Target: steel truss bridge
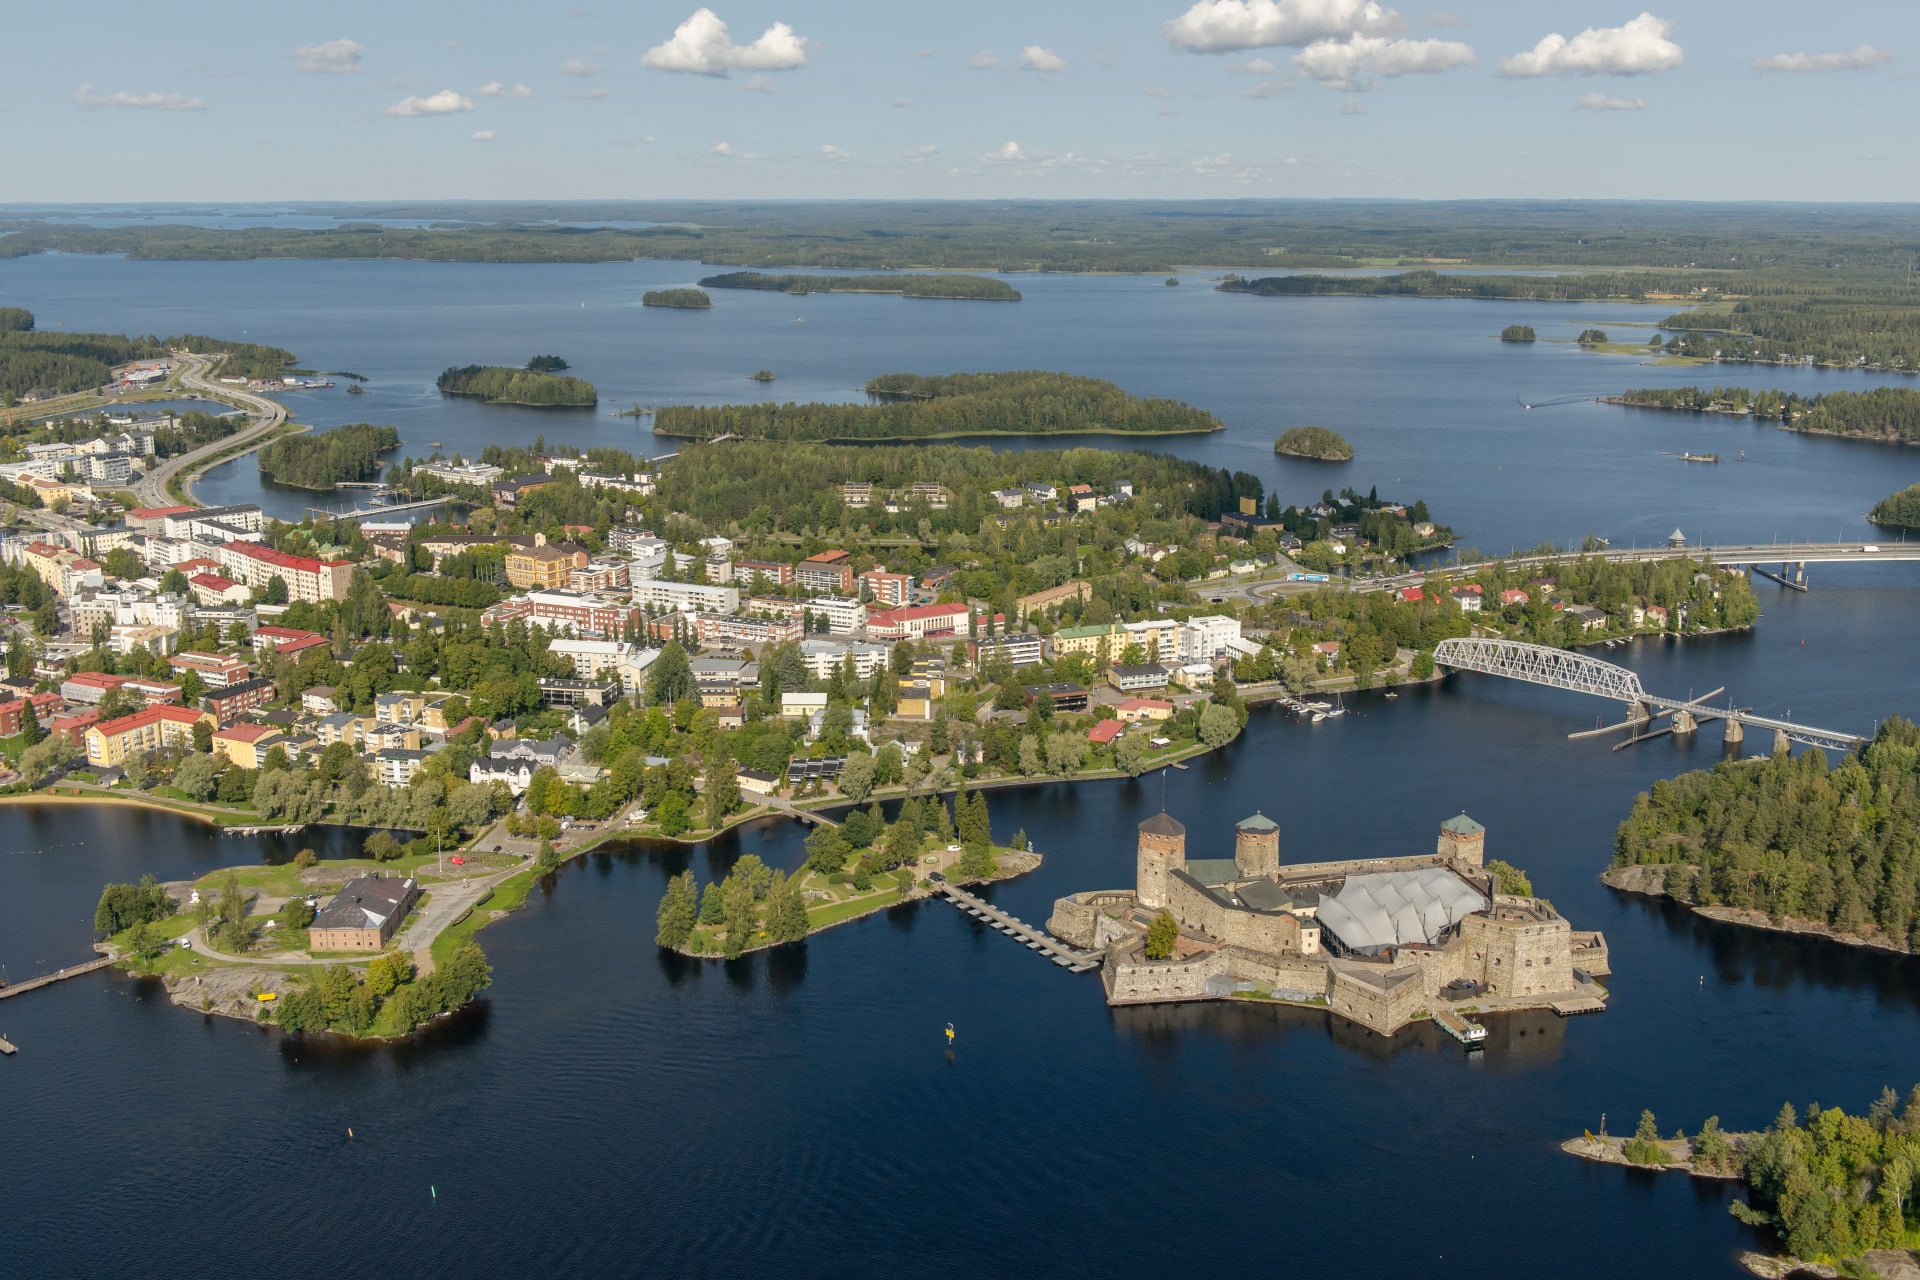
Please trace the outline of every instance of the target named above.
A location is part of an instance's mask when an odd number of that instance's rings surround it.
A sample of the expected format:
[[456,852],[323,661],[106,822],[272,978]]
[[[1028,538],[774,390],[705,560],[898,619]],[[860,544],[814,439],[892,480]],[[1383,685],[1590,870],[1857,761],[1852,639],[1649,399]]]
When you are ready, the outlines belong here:
[[1853,750],[1865,741],[1860,735],[1828,730],[1755,714],[1748,709],[1711,707],[1691,699],[1676,699],[1646,692],[1636,672],[1585,654],[1511,640],[1490,638],[1455,638],[1442,641],[1433,652],[1436,665],[1453,671],[1471,671],[1624,702],[1629,706],[1628,726],[1648,723],[1655,714],[1674,714],[1674,733],[1692,732],[1699,720],[1712,719],[1723,721],[1728,742],[1742,741],[1746,727],[1774,731],[1776,748],[1789,740],[1842,753]]

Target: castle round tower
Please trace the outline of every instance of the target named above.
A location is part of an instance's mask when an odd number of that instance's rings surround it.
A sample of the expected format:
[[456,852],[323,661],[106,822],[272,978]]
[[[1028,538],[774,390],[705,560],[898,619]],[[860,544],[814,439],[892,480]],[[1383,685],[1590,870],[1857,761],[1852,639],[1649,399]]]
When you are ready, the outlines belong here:
[[1463,813],[1442,823],[1437,849],[1439,855],[1459,865],[1475,868],[1484,867],[1484,849],[1485,827]]
[[1185,827],[1163,811],[1138,825],[1136,898],[1142,906],[1157,909],[1165,906],[1168,900],[1168,881],[1170,872],[1185,869]]
[[1236,825],[1235,848],[1235,861],[1241,877],[1274,879],[1278,877],[1280,832],[1279,825],[1256,810],[1256,814],[1243,819]]

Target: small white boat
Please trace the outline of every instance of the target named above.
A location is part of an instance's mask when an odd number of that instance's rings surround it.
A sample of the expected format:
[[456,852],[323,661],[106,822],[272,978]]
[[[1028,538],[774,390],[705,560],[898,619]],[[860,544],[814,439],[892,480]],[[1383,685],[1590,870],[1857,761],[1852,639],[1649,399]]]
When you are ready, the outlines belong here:
[[1327,718],[1327,713],[1315,711],[1311,717],[1311,722],[1317,724],[1323,721]]

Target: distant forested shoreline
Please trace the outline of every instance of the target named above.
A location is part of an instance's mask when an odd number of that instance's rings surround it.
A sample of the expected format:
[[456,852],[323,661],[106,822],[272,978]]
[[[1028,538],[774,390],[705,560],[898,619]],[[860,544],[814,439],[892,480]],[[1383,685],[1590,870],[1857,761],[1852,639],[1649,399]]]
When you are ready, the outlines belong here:
[[1109,382],[1068,374],[1024,371],[932,376],[892,373],[870,379],[865,388],[879,404],[771,403],[724,406],[669,406],[655,410],[654,431],[658,435],[709,440],[721,436],[819,441],[916,440],[992,435],[1131,434],[1150,435],[1196,433],[1225,429],[1210,413],[1172,399],[1135,397]]
[[1775,422],[1789,430],[1913,444],[1920,443],[1920,388],[1878,387],[1862,391],[1832,391],[1809,396],[1767,389],[1686,386],[1669,388],[1635,388],[1606,398],[1606,402],[1630,407],[1705,414],[1716,413]]
[[708,276],[699,282],[702,288],[760,290],[799,294],[838,292],[896,294],[906,297],[998,301],[1019,301],[1022,295],[1005,282],[991,277],[953,274],[888,274],[841,276],[790,273],[778,274],[747,271]]

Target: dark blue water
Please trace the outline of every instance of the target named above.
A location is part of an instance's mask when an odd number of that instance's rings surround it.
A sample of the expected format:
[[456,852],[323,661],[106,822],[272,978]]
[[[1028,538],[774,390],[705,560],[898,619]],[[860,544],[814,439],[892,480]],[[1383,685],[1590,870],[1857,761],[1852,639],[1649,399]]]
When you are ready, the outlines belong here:
[[[497,984],[484,1003],[420,1043],[368,1050],[308,1044],[174,1009],[141,983],[101,974],[0,1005],[0,1031],[24,1049],[0,1066],[0,1177],[8,1267],[22,1275],[338,1273],[330,1241],[401,1240],[377,1265],[396,1276],[503,1275],[1221,1273],[1285,1266],[1304,1275],[1727,1275],[1753,1235],[1726,1215],[1724,1190],[1589,1166],[1554,1149],[1605,1114],[1616,1133],[1649,1106],[1666,1127],[1763,1124],[1784,1100],[1858,1106],[1920,1077],[1920,990],[1914,962],[1712,925],[1598,885],[1614,827],[1639,789],[1720,757],[1716,734],[1622,751],[1563,737],[1612,707],[1524,686],[1462,677],[1315,727],[1259,711],[1241,742],[1164,782],[1197,852],[1226,849],[1232,821],[1257,807],[1280,819],[1288,858],[1422,851],[1463,807],[1577,924],[1607,932],[1615,970],[1611,1010],[1592,1019],[1504,1018],[1474,1059],[1428,1027],[1383,1040],[1306,1011],[1207,1005],[1108,1011],[1092,978],[1068,976],[941,903],[906,907],[731,966],[664,959],[650,943],[664,879],[689,864],[708,880],[745,850],[794,866],[803,831],[772,822],[696,849],[636,847],[569,866],[522,914],[484,933]],[[1261,474],[1291,499],[1348,483],[1424,497],[1469,540],[1493,548],[1575,538],[1832,536],[1916,469],[1906,451],[1589,405],[1526,411],[1515,402],[1657,382],[1742,381],[1814,389],[1873,380],[1805,371],[1655,368],[1547,344],[1516,350],[1489,336],[1510,321],[1556,336],[1658,316],[1632,307],[1241,298],[1132,278],[1021,278],[1015,307],[842,296],[718,295],[711,314],[641,310],[639,292],[698,278],[694,264],[532,267],[333,263],[171,264],[45,257],[0,263],[0,298],[76,328],[222,332],[290,346],[308,366],[369,374],[371,394],[289,397],[304,418],[396,422],[414,452],[517,438],[651,445],[614,405],[742,398],[746,371],[774,367],[782,399],[846,395],[879,370],[1040,366],[1071,369],[1208,405],[1232,430],[1162,447]],[[1668,695],[1725,685],[1742,704],[1858,732],[1916,703],[1908,641],[1920,616],[1920,575],[1905,567],[1817,567],[1806,597],[1757,584],[1767,614],[1753,635],[1608,651]],[[15,974],[82,957],[100,883],[290,852],[151,815],[0,808],[0,958]],[[995,896],[1030,920],[1064,892],[1130,882],[1134,825],[1160,805],[1159,781],[994,793],[995,830],[1027,829],[1049,860]],[[440,399],[431,380],[445,364],[522,358],[557,350],[603,388],[601,414],[549,415]],[[1334,471],[1272,457],[1279,428],[1317,420],[1348,434],[1361,460]],[[254,498],[258,482],[244,463],[199,486],[207,502]],[[1689,468],[1660,453],[1689,447],[1750,461]]]
[[[651,944],[653,910],[666,877],[690,864],[704,881],[748,849],[789,867],[802,857],[798,828],[770,822],[714,846],[625,849],[570,866],[521,914],[483,934],[497,983],[483,1004],[423,1042],[395,1048],[329,1048],[174,1009],[145,984],[99,974],[0,1006],[0,1030],[23,1048],[1,1066],[10,1265],[19,1274],[321,1275],[335,1264],[306,1242],[369,1234],[413,1242],[380,1263],[397,1276],[530,1275],[1084,1274],[1091,1256],[1121,1274],[1232,1273],[1270,1266],[1279,1250],[1299,1275],[1726,1275],[1753,1235],[1726,1215],[1724,1190],[1587,1165],[1556,1152],[1556,1141],[1606,1120],[1616,1133],[1649,1106],[1669,1129],[1717,1113],[1730,1128],[1763,1124],[1784,1100],[1859,1106],[1920,1076],[1920,984],[1914,962],[1714,925],[1598,885],[1614,826],[1639,788],[1720,756],[1714,736],[1617,752],[1563,735],[1591,722],[1601,703],[1487,679],[1459,678],[1315,727],[1261,710],[1237,745],[1166,777],[1166,805],[1189,824],[1194,851],[1228,848],[1231,821],[1257,807],[1280,819],[1289,858],[1428,849],[1440,820],[1464,808],[1578,925],[1606,931],[1616,969],[1609,1012],[1568,1023],[1546,1014],[1494,1019],[1490,1048],[1472,1059],[1430,1027],[1382,1040],[1308,1011],[1209,1005],[1108,1011],[1093,978],[1068,976],[942,903],[919,904],[849,925],[792,950],[722,965],[663,958]],[[1753,635],[1610,652],[1663,692],[1728,684],[1741,699],[1860,729],[1890,710],[1915,711],[1900,635],[1920,604],[1915,583],[1820,580],[1813,595],[1773,594]],[[0,952],[76,959],[99,882],[148,868],[173,876],[257,853],[252,841],[214,838],[163,816],[7,809],[1,815]],[[1159,806],[1160,782],[1150,779],[993,793],[996,831],[1025,827],[1048,857],[1043,870],[994,894],[1023,918],[1042,919],[1059,893],[1131,881],[1133,826]]]
[[[1208,408],[1228,425],[1226,433],[1149,442],[1156,449],[1260,475],[1290,503],[1348,485],[1426,501],[1469,544],[1491,552],[1600,534],[1620,545],[1661,540],[1677,525],[1696,538],[1736,541],[1864,535],[1861,513],[1886,494],[1920,478],[1920,454],[1897,447],[1806,437],[1732,420],[1653,413],[1583,402],[1528,411],[1522,403],[1650,385],[1724,382],[1769,385],[1805,392],[1906,381],[1895,376],[1805,369],[1660,366],[1547,341],[1520,347],[1493,339],[1506,323],[1532,324],[1543,339],[1567,339],[1594,325],[1623,340],[1649,335],[1667,306],[1349,298],[1271,299],[1213,293],[1203,272],[1170,289],[1160,277],[1015,276],[1019,304],[719,291],[706,313],[642,308],[645,290],[693,284],[707,269],[688,262],[568,265],[295,262],[173,263],[47,254],[0,262],[0,300],[34,309],[42,327],[221,334],[288,347],[306,367],[366,374],[365,395],[337,388],[286,395],[295,418],[324,427],[366,419],[400,427],[404,452],[425,457],[433,440],[473,455],[493,441],[604,444],[658,454],[676,446],[653,438],[645,420],[610,416],[631,404],[744,402],[769,394],[746,375],[770,367],[779,400],[850,399],[874,373],[1040,367],[1109,378],[1137,394],[1174,396]],[[598,411],[547,411],[483,405],[439,395],[433,379],[451,364],[524,362],[533,353],[560,353],[602,392]],[[195,487],[206,503],[255,501],[289,519],[318,504],[346,510],[354,499],[264,489],[251,456],[218,467]],[[1333,426],[1356,446],[1356,462],[1339,467],[1275,457],[1271,443],[1283,428],[1306,423]],[[1684,450],[1721,452],[1730,461],[1717,467],[1681,464]]]

